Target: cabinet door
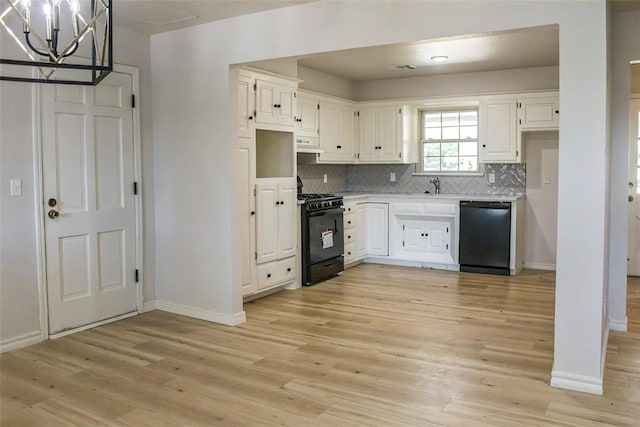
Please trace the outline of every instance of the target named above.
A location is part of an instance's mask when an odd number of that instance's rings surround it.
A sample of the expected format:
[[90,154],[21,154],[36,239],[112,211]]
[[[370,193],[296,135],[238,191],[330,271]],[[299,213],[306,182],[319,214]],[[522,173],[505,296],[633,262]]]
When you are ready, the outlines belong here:
[[340,147],[340,153],[345,160],[354,160],[355,146],[354,140],[355,136],[355,120],[353,108],[346,106],[338,106],[338,121],[339,133],[338,138]]
[[428,222],[426,225],[426,230],[427,238],[425,244],[425,250],[427,253],[438,254],[448,254],[450,251],[450,227],[448,222]]
[[257,262],[258,264],[274,260],[278,258],[278,217],[279,197],[277,184],[256,184],[256,244]]
[[367,245],[368,241],[367,234],[367,204],[363,203],[357,205],[356,212],[356,223],[357,233],[356,252],[356,256],[358,259],[363,258],[367,255]]
[[534,98],[532,99],[523,99],[518,101],[518,110],[519,116],[518,123],[521,130],[558,129],[559,123],[559,102],[558,98]]
[[284,85],[276,85],[277,93],[277,104],[276,113],[277,123],[293,127],[295,123],[294,121],[294,117],[296,113],[296,98],[295,87]]
[[240,137],[252,137],[252,124],[254,120],[255,98],[255,92],[253,88],[253,80],[251,77],[240,74],[238,82],[238,133]]
[[257,123],[277,123],[277,93],[276,84],[259,79],[257,79],[256,82],[257,89],[256,90],[256,115],[255,119]]
[[402,247],[403,251],[423,253],[425,250],[427,235],[425,224],[423,221],[405,221],[401,223],[402,231]]
[[375,162],[377,158],[376,123],[376,109],[363,109],[358,112],[358,126],[359,148],[359,154],[358,158],[360,162]]
[[318,100],[303,94],[298,94],[297,101],[298,108],[297,111],[297,128],[296,132],[297,136],[312,137],[317,137],[318,133],[318,116],[319,118],[318,109]]
[[388,221],[388,204],[384,203],[367,203],[367,239],[368,237],[367,251],[367,255],[388,256],[388,238],[389,234]]
[[253,177],[255,166],[253,165],[254,159],[254,149],[251,138],[240,138],[239,142],[236,149],[236,168],[239,179],[237,192],[239,204],[240,226],[239,234],[240,238],[241,256],[241,279],[243,295],[251,294],[256,291],[255,282],[255,260],[254,256],[255,250],[255,199],[253,195]]
[[297,185],[292,182],[287,184],[279,183],[278,196],[278,226],[277,230],[278,236],[278,258],[284,258],[294,256],[297,248],[296,241],[296,224],[301,220],[296,217],[297,195]]
[[345,119],[348,115],[351,120],[352,110],[348,107],[331,102],[325,101],[320,101],[319,120],[319,143],[324,152],[320,154],[318,158],[320,162],[352,162],[354,158],[353,143],[353,137],[348,137],[353,131],[352,123]]
[[484,101],[481,105],[481,146],[480,157],[482,162],[519,162],[520,154],[517,148],[516,127],[516,100],[501,100],[499,101]]
[[377,157],[379,161],[390,162],[388,161],[398,162],[402,159],[399,156],[401,150],[402,136],[402,116],[400,107],[386,107],[380,109],[377,113],[377,133],[376,135],[377,139],[378,153]]

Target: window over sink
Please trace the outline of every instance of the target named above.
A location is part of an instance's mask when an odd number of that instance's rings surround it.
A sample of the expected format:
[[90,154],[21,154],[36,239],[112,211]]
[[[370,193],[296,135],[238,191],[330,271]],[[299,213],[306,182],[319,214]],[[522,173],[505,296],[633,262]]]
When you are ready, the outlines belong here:
[[478,140],[478,108],[465,108],[461,109],[421,110],[420,116],[421,158],[421,172],[452,173],[456,174],[473,173],[479,173]]

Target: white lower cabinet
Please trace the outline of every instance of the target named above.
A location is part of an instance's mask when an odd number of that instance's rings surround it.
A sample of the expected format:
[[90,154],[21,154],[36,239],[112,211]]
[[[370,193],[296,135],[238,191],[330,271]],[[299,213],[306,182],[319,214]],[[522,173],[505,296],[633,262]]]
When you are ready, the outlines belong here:
[[256,185],[256,243],[255,260],[257,264],[257,290],[261,291],[296,280],[297,226],[298,219],[296,215],[297,201],[297,188],[293,179],[285,179],[263,180]]
[[280,284],[294,281],[296,277],[296,256],[280,260],[258,265],[257,270],[257,287],[258,291],[265,290]]
[[378,256],[389,256],[389,203],[366,203],[367,207],[366,217],[367,243],[367,255]]
[[449,219],[443,218],[432,217],[405,219],[401,217],[396,217],[397,225],[395,228],[394,240],[396,243],[392,256],[398,259],[436,263],[455,264],[453,250],[454,246],[452,240],[454,218]]

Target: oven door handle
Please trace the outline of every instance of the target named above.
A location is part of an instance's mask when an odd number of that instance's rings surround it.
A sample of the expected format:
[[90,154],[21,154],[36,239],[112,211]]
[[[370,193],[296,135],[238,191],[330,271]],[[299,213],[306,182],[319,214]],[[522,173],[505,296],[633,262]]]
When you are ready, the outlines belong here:
[[308,213],[309,218],[310,217],[323,216],[332,213],[340,213],[344,212],[344,208],[332,208],[334,209],[329,209],[327,210],[314,212]]

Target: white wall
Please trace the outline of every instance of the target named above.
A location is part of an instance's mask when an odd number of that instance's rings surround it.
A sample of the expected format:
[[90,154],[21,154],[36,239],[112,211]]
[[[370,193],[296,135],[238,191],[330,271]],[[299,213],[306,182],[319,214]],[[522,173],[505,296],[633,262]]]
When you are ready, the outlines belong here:
[[545,67],[527,68],[469,73],[435,75],[395,79],[376,80],[356,83],[355,88],[355,100],[361,101],[385,99],[432,97],[441,96],[454,96],[475,95],[535,90],[558,90],[559,78],[559,66],[550,66]]
[[631,66],[631,94],[640,94],[640,63]]
[[[525,152],[526,170],[525,248],[524,257],[525,267],[553,270],[556,268],[558,181],[558,132],[529,132],[524,134],[523,147]],[[549,181],[545,184],[545,177],[549,177]]]
[[[608,142],[606,116],[606,22],[605,1],[579,2],[467,2],[463,8],[456,2],[379,1],[375,2],[317,2],[225,20],[188,29],[152,36],[154,150],[156,174],[157,268],[158,296],[176,303],[229,317],[242,311],[238,249],[230,240],[238,234],[239,222],[228,207],[234,205],[229,184],[234,179],[229,164],[237,131],[229,126],[229,64],[376,45],[555,24],[560,24],[560,116],[558,250],[553,385],[601,392],[602,374],[602,317],[606,248],[603,242],[608,238],[606,183],[606,154]],[[211,43],[208,55],[202,55],[201,40],[233,40],[233,43]],[[584,188],[590,188],[593,197],[583,198]],[[184,64],[189,64],[189,77],[184,79]]]
[[609,290],[608,294],[609,322],[612,329],[627,330],[626,297],[627,247],[619,245],[622,240],[626,241],[628,232],[627,227],[628,164],[629,124],[629,102],[631,83],[631,72],[630,61],[640,59],[640,11],[633,11],[613,15],[612,65],[613,71],[611,117],[611,178],[610,182],[611,212],[611,226],[610,235],[611,249],[609,271]]
[[298,65],[298,76],[303,82],[299,84],[299,88],[351,100],[355,100],[355,85],[352,81],[303,66]]
[[[38,85],[13,82],[0,82],[0,330],[0,343],[5,347],[22,338],[31,337],[42,338],[42,321],[39,317],[39,288],[37,255],[35,206],[41,201],[35,200],[35,181],[34,137],[32,133],[33,101]],[[114,32],[114,62],[139,67],[141,88],[139,99],[139,107],[141,111],[141,123],[144,217],[145,223],[144,236],[146,273],[144,277],[145,289],[145,299],[155,299],[154,266],[155,261],[154,246],[153,173],[151,127],[150,64],[149,37],[117,28]],[[23,195],[19,197],[9,197],[10,178],[21,178],[23,182]],[[2,37],[3,49],[8,48],[4,43],[10,42],[10,38]]]

